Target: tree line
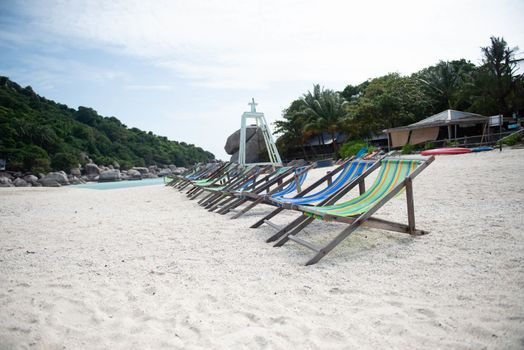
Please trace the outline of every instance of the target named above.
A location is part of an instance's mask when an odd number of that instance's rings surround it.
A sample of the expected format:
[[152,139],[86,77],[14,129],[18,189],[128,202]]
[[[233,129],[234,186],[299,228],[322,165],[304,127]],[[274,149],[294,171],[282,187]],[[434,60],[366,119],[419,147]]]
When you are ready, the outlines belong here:
[[[322,135],[327,132],[333,139],[338,132],[344,132],[350,140],[365,139],[382,133],[384,129],[410,124],[447,109],[453,109],[472,112],[487,116],[501,114],[507,116],[521,112],[524,108],[524,75],[518,71],[519,64],[523,59],[517,58],[518,48],[509,46],[503,38],[491,37],[489,46],[481,47],[482,61],[478,66],[464,59],[449,61],[443,61],[407,76],[393,73],[368,80],[358,85],[349,85],[342,91],[327,90],[316,83],[313,88],[291,103],[282,113],[282,119],[275,122],[275,134],[279,135],[277,143],[285,156],[299,149],[305,153],[305,143],[313,136],[319,137],[319,144],[325,144]],[[339,151],[337,143],[333,141],[333,150],[335,154]]]
[[52,170],[68,170],[86,162],[87,156],[96,163],[106,165],[117,163],[124,169],[136,166],[161,165],[175,164],[177,166],[185,166],[214,159],[213,154],[191,144],[169,140],[165,137],[133,128],[129,128],[114,117],[102,117],[92,108],[80,107],[76,110],[37,95],[30,86],[23,88],[6,77],[0,77],[0,158],[7,158],[7,170],[19,171],[44,172]]

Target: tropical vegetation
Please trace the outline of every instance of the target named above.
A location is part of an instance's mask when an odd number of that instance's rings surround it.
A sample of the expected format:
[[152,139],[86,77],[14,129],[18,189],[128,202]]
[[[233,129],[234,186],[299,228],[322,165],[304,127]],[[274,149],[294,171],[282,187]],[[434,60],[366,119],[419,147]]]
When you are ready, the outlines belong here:
[[198,162],[214,159],[213,154],[193,145],[169,140],[165,137],[134,128],[129,128],[114,117],[103,117],[91,108],[86,107],[72,108],[37,95],[30,86],[23,88],[6,77],[0,77],[0,158],[7,159],[7,170],[20,171],[44,172],[52,170],[66,170],[84,163],[89,158],[98,164],[109,165],[117,163],[124,169],[134,166],[163,165],[174,164],[178,166],[185,166]]
[[[326,132],[334,136],[338,132],[344,132],[350,141],[347,147],[342,147],[344,155],[354,152],[355,141],[366,139],[382,133],[384,129],[410,124],[447,109],[456,109],[486,115],[522,113],[524,106],[524,77],[518,70],[518,63],[523,60],[516,57],[518,48],[510,48],[503,38],[491,37],[489,46],[481,47],[482,63],[478,66],[464,59],[449,61],[443,61],[407,76],[393,73],[368,80],[358,85],[349,85],[339,92],[324,88],[317,84],[313,88],[291,103],[289,107],[282,112],[282,119],[275,123],[275,132],[279,137],[277,142],[285,157],[299,150],[305,155],[307,141],[314,137],[318,137],[320,145],[325,143],[322,137]],[[337,154],[338,148],[334,141],[333,152]]]

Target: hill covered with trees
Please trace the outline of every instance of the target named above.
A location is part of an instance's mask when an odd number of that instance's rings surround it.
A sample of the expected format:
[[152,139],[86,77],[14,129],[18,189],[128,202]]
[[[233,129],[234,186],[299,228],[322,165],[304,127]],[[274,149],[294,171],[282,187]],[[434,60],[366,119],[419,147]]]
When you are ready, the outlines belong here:
[[[283,119],[276,122],[276,133],[280,136],[277,143],[285,157],[301,148],[305,152],[304,145],[307,140],[316,135],[320,137],[327,132],[333,136],[337,132],[345,132],[350,140],[358,140],[381,134],[384,129],[410,124],[447,109],[453,109],[472,112],[487,116],[501,114],[508,116],[524,112],[524,77],[519,69],[519,63],[523,60],[516,57],[519,48],[510,48],[503,38],[491,37],[490,45],[480,49],[482,60],[480,66],[463,59],[450,61],[443,61],[407,76],[393,73],[368,80],[358,85],[348,85],[344,90],[339,92],[314,85],[313,89],[291,103],[283,112]],[[337,143],[333,143],[332,153],[338,153]]]
[[213,154],[193,145],[169,140],[165,137],[133,128],[129,128],[114,117],[102,117],[94,109],[80,106],[77,110],[37,95],[30,86],[23,88],[6,77],[0,77],[0,158],[7,158],[7,170],[19,171],[46,172],[52,170],[67,170],[85,162],[85,158],[89,157],[97,164],[110,165],[117,161],[124,170],[134,166],[165,165],[187,166],[194,163],[214,159]]

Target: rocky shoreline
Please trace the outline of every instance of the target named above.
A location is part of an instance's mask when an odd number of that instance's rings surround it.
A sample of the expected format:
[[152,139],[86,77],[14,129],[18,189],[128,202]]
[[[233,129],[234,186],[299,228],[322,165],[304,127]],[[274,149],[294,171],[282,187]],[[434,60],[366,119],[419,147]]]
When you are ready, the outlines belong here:
[[182,167],[177,167],[174,165],[163,166],[135,167],[122,171],[117,163],[108,166],[98,165],[94,163],[88,163],[82,167],[71,168],[69,174],[63,171],[50,172],[46,174],[42,173],[37,174],[8,171],[4,171],[0,172],[0,187],[58,187],[75,184],[80,184],[88,182],[107,182],[137,180],[167,176],[184,172],[186,169]]

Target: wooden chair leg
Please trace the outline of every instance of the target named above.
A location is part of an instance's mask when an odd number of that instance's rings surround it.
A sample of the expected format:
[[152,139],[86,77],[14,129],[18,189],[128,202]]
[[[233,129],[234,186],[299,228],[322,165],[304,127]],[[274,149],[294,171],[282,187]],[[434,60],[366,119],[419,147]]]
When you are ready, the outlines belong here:
[[249,228],[257,228],[264,224],[265,220],[268,220],[279,214],[280,212],[284,210],[285,209],[280,207],[278,208],[277,208],[273,211],[265,216],[265,217],[258,221]]
[[256,206],[264,201],[264,197],[262,197],[254,201],[244,208],[234,215],[231,219],[235,219],[243,215],[250,210]]
[[278,240],[274,245],[274,247],[279,247],[286,243],[289,239],[287,238],[291,235],[295,235],[307,226],[314,221],[314,218],[304,216],[299,218],[298,218],[293,222],[280,231],[278,232],[267,240],[269,243],[278,239]]
[[414,235],[416,231],[415,222],[414,200],[413,191],[412,179],[408,177],[405,182],[406,188],[406,193],[407,205],[409,234]]

